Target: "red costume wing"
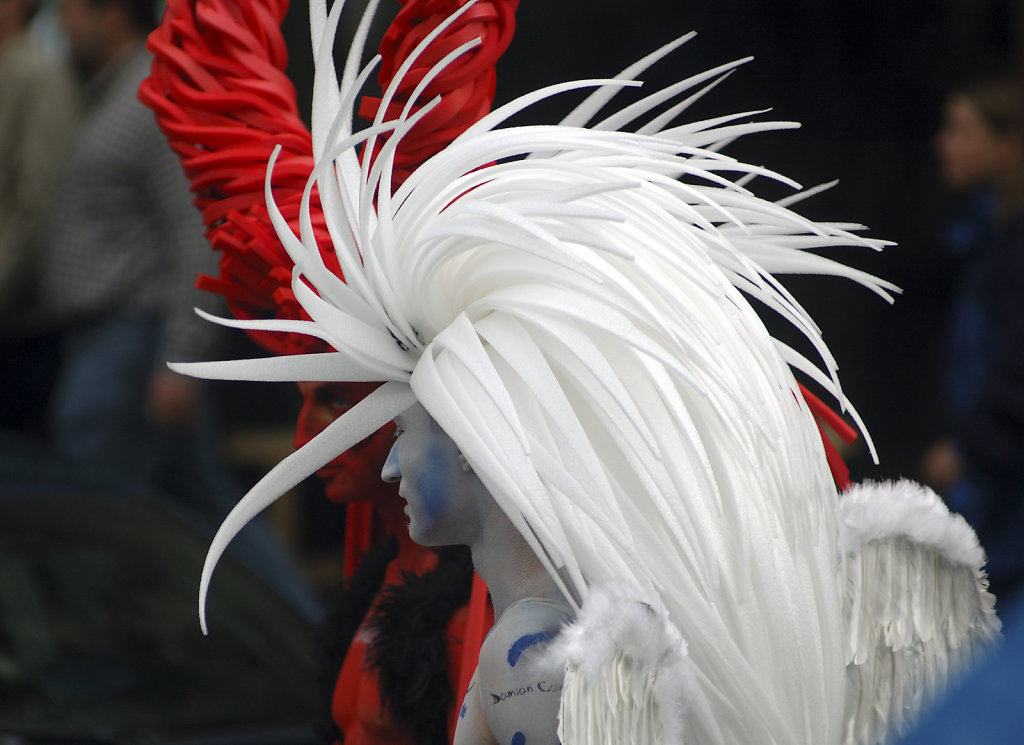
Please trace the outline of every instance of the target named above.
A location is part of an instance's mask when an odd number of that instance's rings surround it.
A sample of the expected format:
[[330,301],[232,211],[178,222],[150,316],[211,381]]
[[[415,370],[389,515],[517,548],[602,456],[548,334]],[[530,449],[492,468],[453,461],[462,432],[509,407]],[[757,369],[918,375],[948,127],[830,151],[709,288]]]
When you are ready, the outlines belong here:
[[[155,112],[158,123],[183,164],[212,247],[221,252],[220,278],[201,276],[196,285],[224,296],[232,313],[239,319],[276,318],[299,319],[305,317],[291,290],[291,261],[274,232],[265,206],[264,181],[268,162],[275,145],[283,147],[274,171],[274,197],[288,224],[297,230],[302,193],[313,164],[311,137],[298,112],[294,87],[284,72],[288,55],[279,26],[288,8],[287,0],[265,0],[259,3],[238,3],[227,0],[169,0],[162,24],[150,36],[147,44],[154,56],[151,74],[140,87],[140,99]],[[324,343],[310,337],[253,332],[255,341],[278,354],[312,350]],[[314,208],[314,223],[328,266],[337,266],[323,221]]]
[[[266,210],[263,189],[266,167],[275,146],[283,147],[274,170],[273,192],[281,213],[297,233],[301,195],[314,164],[310,134],[298,111],[294,87],[285,74],[288,53],[279,27],[289,6],[286,0],[238,3],[231,0],[169,0],[164,20],[147,41],[154,58],[151,75],[140,88],[140,97],[153,111],[189,177],[212,247],[222,252],[220,278],[200,277],[197,286],[223,295],[236,318],[305,318],[290,288],[292,262],[277,239]],[[396,160],[395,189],[416,166],[437,152],[491,108],[495,84],[494,65],[512,38],[517,0],[488,0],[478,3],[437,39],[404,79],[391,107],[402,107],[434,62],[465,41],[480,37],[481,44],[444,70],[424,91],[424,101],[441,95],[441,104],[404,139]],[[466,0],[408,0],[383,38],[380,83],[383,89],[419,41]],[[310,351],[324,343],[310,337],[252,332],[259,344],[278,354]],[[326,265],[341,275],[314,193],[311,214]],[[379,98],[363,98],[359,113],[372,120],[381,104]]]

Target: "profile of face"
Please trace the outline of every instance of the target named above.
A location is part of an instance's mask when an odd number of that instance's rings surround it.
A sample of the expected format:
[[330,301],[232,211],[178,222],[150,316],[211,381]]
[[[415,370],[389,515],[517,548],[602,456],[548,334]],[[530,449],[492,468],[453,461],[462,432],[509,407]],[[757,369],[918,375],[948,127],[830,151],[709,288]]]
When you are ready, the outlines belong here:
[[1012,138],[1000,136],[989,124],[976,104],[967,95],[955,94],[947,100],[942,126],[936,142],[943,179],[946,185],[955,190],[967,190],[993,183],[1002,175],[1013,161],[1013,149],[1015,145]]
[[[375,501],[396,496],[395,486],[381,481],[380,474],[393,441],[394,426],[390,423],[339,456],[317,472],[324,484],[326,496],[332,501],[341,504],[359,501]],[[302,447],[339,417],[372,392],[380,384],[374,383],[343,383],[301,382],[297,384],[303,396],[303,405],[298,417],[295,438],[295,448]]]
[[380,475],[386,482],[399,482],[399,496],[406,502],[405,511],[409,519],[409,534],[414,541],[424,546],[473,545],[480,536],[488,511],[499,509],[482,483],[463,458],[456,444],[420,404],[415,404],[395,419],[396,439]]

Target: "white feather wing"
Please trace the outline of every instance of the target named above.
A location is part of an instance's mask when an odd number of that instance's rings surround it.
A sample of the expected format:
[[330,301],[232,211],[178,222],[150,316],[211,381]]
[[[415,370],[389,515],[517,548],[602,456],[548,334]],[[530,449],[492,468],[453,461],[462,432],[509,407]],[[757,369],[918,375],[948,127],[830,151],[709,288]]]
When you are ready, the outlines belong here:
[[983,570],[985,557],[974,532],[961,516],[951,513],[934,492],[911,481],[857,485],[841,496],[841,520],[846,540],[846,586],[844,613],[847,635],[847,698],[843,745],[865,745],[888,742],[911,726],[925,705],[948,685],[999,632],[1000,625]]
[[685,718],[689,691],[694,684],[685,642],[660,602],[649,603],[625,581],[614,581],[592,589],[575,622],[562,630],[545,654],[545,664],[563,668],[565,676],[559,715],[558,739],[564,745],[682,745],[686,740]]

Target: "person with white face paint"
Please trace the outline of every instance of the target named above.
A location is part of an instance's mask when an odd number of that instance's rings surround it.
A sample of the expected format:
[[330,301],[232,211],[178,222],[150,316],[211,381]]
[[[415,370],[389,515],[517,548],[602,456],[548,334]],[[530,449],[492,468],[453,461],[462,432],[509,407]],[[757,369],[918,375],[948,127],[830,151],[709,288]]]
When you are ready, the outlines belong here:
[[[395,417],[403,431],[384,474],[401,480],[413,537],[424,542],[466,542],[491,590],[498,622],[485,644],[454,739],[460,743],[760,743],[829,745],[878,742],[904,727],[923,703],[924,681],[943,680],[999,628],[980,570],[985,560],[972,531],[931,493],[911,484],[858,487],[839,495],[829,469],[827,448],[793,371],[809,377],[857,418],[839,388],[835,363],[813,322],[771,272],[846,276],[887,297],[892,286],[812,252],[840,245],[880,248],[842,225],[811,222],[789,209],[796,199],[768,202],[750,191],[758,177],[784,178],[719,152],[737,136],[787,126],[732,116],[675,126],[674,116],[739,63],[726,64],[606,114],[599,113],[644,70],[687,40],[671,42],[612,80],[566,85],[595,91],[557,126],[499,127],[545,91],[495,110],[418,168],[391,194],[392,148],[430,109],[430,102],[385,116],[400,81],[385,90],[377,119],[354,134],[349,109],[369,71],[358,72],[364,36],[358,37],[338,86],[332,59],[333,28],[343,3],[311,5],[316,69],[312,134],[317,161],[306,198],[316,184],[343,279],[325,264],[308,221],[297,236],[276,211],[268,176],[268,207],[295,266],[292,289],[310,320],[240,323],[245,327],[308,334],[327,341],[336,352],[175,368],[202,376],[311,381],[386,381],[379,388],[268,475],[233,511],[212,544],[200,591],[204,598],[216,560],[238,528],[280,493]],[[753,302],[789,320],[806,338],[822,367],[769,334]],[[435,64],[427,78],[475,45],[472,39]],[[392,133],[371,166],[356,151],[373,152],[384,132]]]
[[[398,494],[405,501],[410,535],[419,544],[429,546],[450,545],[454,544],[472,546],[482,540],[485,532],[491,525],[489,517],[499,511],[482,484],[452,441],[420,405],[412,407],[395,419],[395,441],[382,471],[382,479],[386,482],[399,482]],[[507,518],[501,515],[502,522],[507,524]]]
[[399,494],[406,502],[410,536],[421,545],[469,545],[477,571],[488,585],[497,621],[481,648],[480,664],[465,698],[455,743],[498,742],[557,743],[553,726],[557,713],[562,682],[560,675],[538,680],[535,666],[527,663],[573,619],[572,609],[527,544],[495,502],[449,436],[418,403],[396,417],[396,441],[381,474],[386,482],[400,481]]

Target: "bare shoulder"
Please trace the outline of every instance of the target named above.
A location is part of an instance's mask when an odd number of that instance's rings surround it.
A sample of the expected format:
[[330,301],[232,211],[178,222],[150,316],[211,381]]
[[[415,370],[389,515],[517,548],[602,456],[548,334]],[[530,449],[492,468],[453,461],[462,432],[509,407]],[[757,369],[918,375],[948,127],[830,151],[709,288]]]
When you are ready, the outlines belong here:
[[543,652],[543,648],[573,619],[571,610],[567,603],[535,599],[527,599],[511,605],[498,620],[484,642],[481,652],[481,671],[503,678],[518,678],[520,674],[537,666],[526,663]]
[[568,604],[537,600],[526,600],[515,604],[505,611],[488,636],[481,649],[476,685],[478,702],[483,716],[496,742],[503,745],[555,745],[559,702],[562,685],[561,671],[537,664],[545,648],[572,619]]

